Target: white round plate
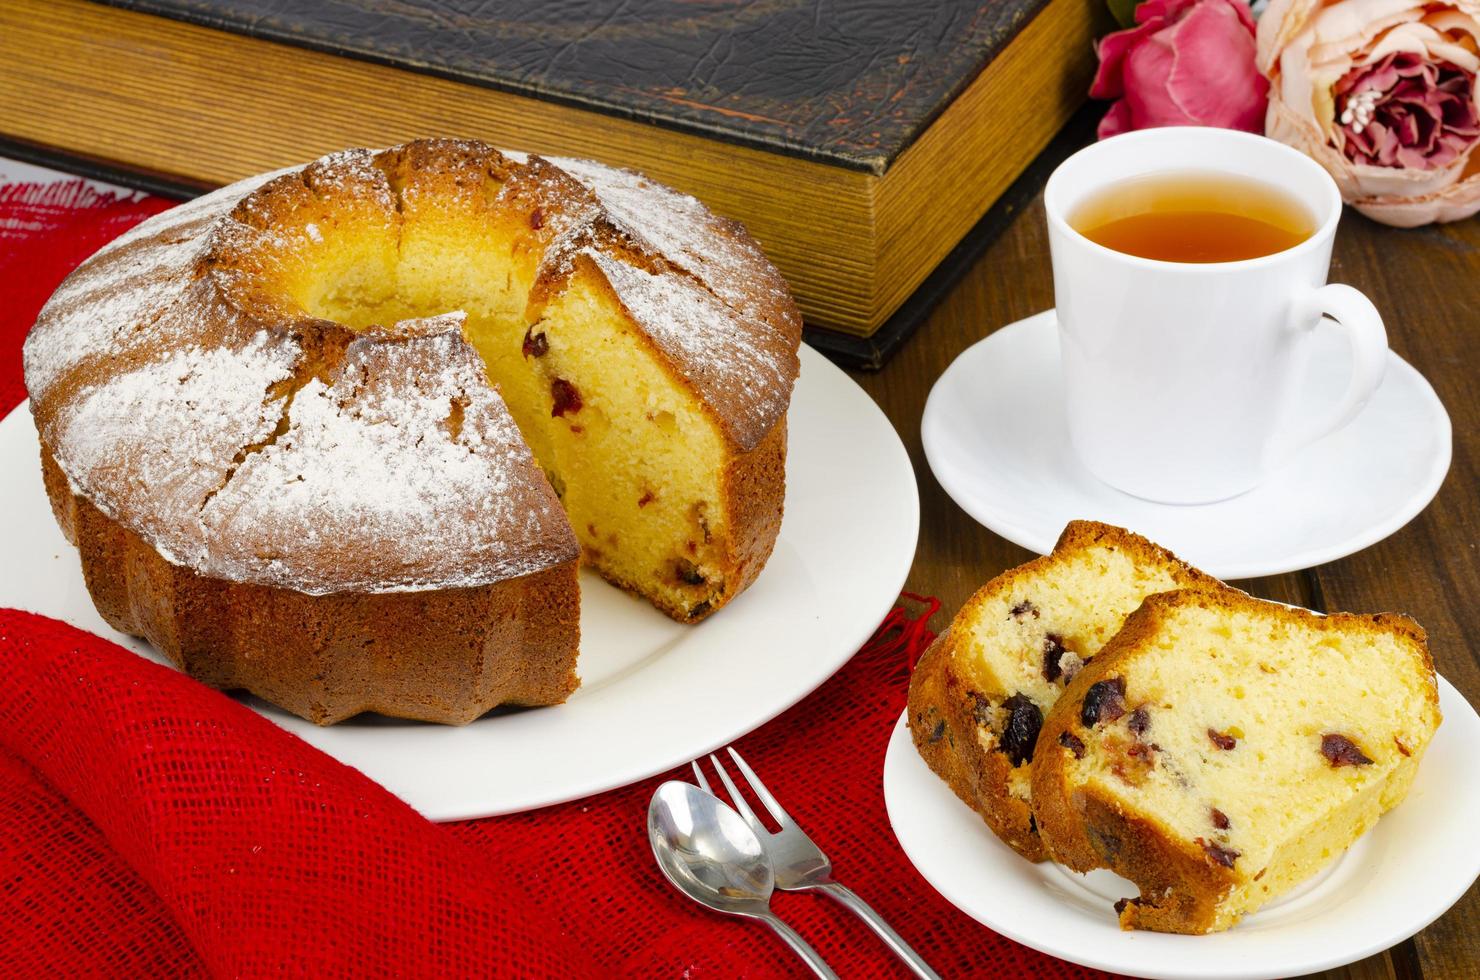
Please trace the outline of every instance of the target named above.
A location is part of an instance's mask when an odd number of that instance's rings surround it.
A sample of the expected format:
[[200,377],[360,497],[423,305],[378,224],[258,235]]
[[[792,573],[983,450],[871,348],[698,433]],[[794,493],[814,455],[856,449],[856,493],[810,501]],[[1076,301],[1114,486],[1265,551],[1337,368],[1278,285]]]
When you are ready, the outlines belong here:
[[[913,559],[918,531],[918,497],[911,465],[894,429],[865,392],[822,356],[803,346],[802,369],[790,410],[785,518],[773,554],[757,582],[728,606],[698,626],[684,626],[584,572],[579,670],[584,683],[565,705],[535,710],[496,712],[460,729],[367,716],[322,729],[249,697],[246,702],[270,719],[379,782],[433,820],[453,820],[520,811],[589,795],[645,778],[726,744],[782,712],[829,678],[864,642],[895,601]],[[0,604],[52,616],[111,639],[155,660],[163,659],[146,644],[114,632],[99,618],[86,592],[76,554],[55,526],[42,486],[36,435],[25,404],[0,422],[0,537],[7,555],[0,567]]]
[[[922,417],[923,446],[932,471],[947,493],[973,518],[1010,541],[1041,554],[1049,552],[1068,520],[1089,518],[1129,528],[1161,544],[1208,573],[1227,580],[1272,575],[1330,562],[1381,541],[1415,517],[1437,493],[1451,462],[1451,429],[1448,415],[1425,378],[1395,354],[1390,354],[1385,381],[1358,417],[1346,427],[1308,447],[1252,491],[1227,501],[1204,505],[1162,505],[1127,495],[1099,481],[1079,461],[1067,439],[1056,321],[1051,310],[1001,328],[962,353],[934,385]],[[1337,327],[1317,328],[1303,399],[1313,412],[1336,401],[1348,377],[1349,353]]]
[[891,824],[909,860],[947,900],[994,931],[1040,951],[1081,965],[1134,976],[1183,980],[1237,980],[1296,976],[1342,965],[1373,955],[1417,933],[1450,908],[1480,875],[1480,850],[1474,846],[1474,815],[1480,811],[1480,782],[1475,779],[1474,759],[1480,751],[1480,718],[1457,690],[1441,677],[1438,682],[1443,722],[1427,750],[1407,799],[1319,875],[1220,934],[1189,936],[1120,930],[1112,905],[1118,898],[1137,895],[1135,885],[1103,869],[1082,876],[1051,862],[1033,864],[1010,850],[926,765],[914,747],[905,716],[901,716],[889,744],[884,767],[885,800]]

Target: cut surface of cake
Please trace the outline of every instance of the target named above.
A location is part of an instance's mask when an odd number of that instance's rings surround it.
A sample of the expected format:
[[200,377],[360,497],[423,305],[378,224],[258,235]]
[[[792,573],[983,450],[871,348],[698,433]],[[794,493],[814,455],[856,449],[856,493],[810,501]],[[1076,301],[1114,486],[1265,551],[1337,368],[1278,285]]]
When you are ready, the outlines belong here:
[[1032,817],[1030,782],[1035,748],[1043,718],[1081,667],[1094,657],[1147,595],[1184,587],[1217,588],[1220,584],[1138,535],[1113,526],[1077,520],[1067,526],[1051,553],[996,577],[973,596],[920,660],[911,679],[908,716],[915,745],[926,762],[1007,844],[1032,861],[1046,856]]
[[1440,720],[1435,674],[1422,629],[1402,615],[1320,615],[1226,591],[1179,591],[1151,597],[1068,687],[1045,721],[1034,760],[1033,809],[1052,858],[1077,871],[1106,867],[1136,883],[1141,894],[1117,905],[1122,927],[1184,933],[1219,931],[1319,871],[1403,799]]
[[578,558],[681,622],[701,620],[741,593],[763,568],[781,523],[787,411],[798,368],[800,318],[779,275],[744,231],[692,199],[634,174],[593,163],[510,156],[474,140],[422,140],[381,151],[351,150],[231,186],[148,220],[84,263],[49,300],[25,344],[25,368],[53,510],[80,550],[90,593],[113,626],[145,637],[191,673],[220,687],[243,687],[322,724],[364,711],[463,723],[499,704],[556,704],[577,686]]

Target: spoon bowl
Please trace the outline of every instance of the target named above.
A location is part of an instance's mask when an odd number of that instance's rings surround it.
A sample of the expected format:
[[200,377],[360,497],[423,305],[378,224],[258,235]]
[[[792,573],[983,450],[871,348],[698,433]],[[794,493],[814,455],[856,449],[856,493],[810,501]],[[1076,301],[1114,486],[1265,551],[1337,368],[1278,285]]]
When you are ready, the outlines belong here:
[[650,804],[647,825],[649,841],[660,868],[674,886],[697,902],[718,912],[763,920],[802,957],[819,977],[837,979],[821,957],[794,931],[770,910],[770,900],[774,887],[774,870],[759,838],[735,810],[705,790],[686,782],[668,781],[657,789]]
[[659,865],[667,878],[689,897],[717,911],[741,915],[757,915],[767,911],[774,888],[774,873],[759,839],[732,808],[694,785],[672,780],[661,785],[650,803],[648,822],[649,839]]

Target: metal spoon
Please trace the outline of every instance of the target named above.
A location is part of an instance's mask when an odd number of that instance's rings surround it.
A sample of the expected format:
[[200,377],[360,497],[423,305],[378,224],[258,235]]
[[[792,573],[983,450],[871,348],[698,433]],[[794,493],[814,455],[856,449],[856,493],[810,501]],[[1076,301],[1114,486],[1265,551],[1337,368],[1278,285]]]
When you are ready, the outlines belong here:
[[687,896],[715,911],[765,921],[821,978],[837,980],[837,976],[807,942],[769,909],[774,885],[773,869],[759,840],[734,809],[694,785],[674,780],[661,784],[650,803],[647,832],[656,860],[667,878]]

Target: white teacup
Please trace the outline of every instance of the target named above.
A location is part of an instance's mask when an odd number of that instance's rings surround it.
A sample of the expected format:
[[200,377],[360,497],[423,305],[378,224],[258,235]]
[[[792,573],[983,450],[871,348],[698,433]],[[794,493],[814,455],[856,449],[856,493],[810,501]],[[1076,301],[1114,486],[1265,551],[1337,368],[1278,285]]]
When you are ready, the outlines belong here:
[[[1175,127],[1132,132],[1086,147],[1061,164],[1047,182],[1045,197],[1071,441],[1086,467],[1107,484],[1139,497],[1169,503],[1207,503],[1246,492],[1300,448],[1348,424],[1382,382],[1388,344],[1380,315],[1368,299],[1350,286],[1325,284],[1342,203],[1334,180],[1314,161],[1281,143],[1247,133],[1211,128]],[[1142,258],[1105,248],[1077,232],[1067,220],[1082,202],[1121,182],[1149,175],[1194,172],[1250,177],[1282,189],[1307,207],[1317,228],[1306,240],[1284,251],[1239,262],[1181,263]],[[1296,396],[1306,362],[1305,344],[1324,313],[1340,323],[1351,340],[1353,371],[1343,398],[1320,418],[1295,417]]]

